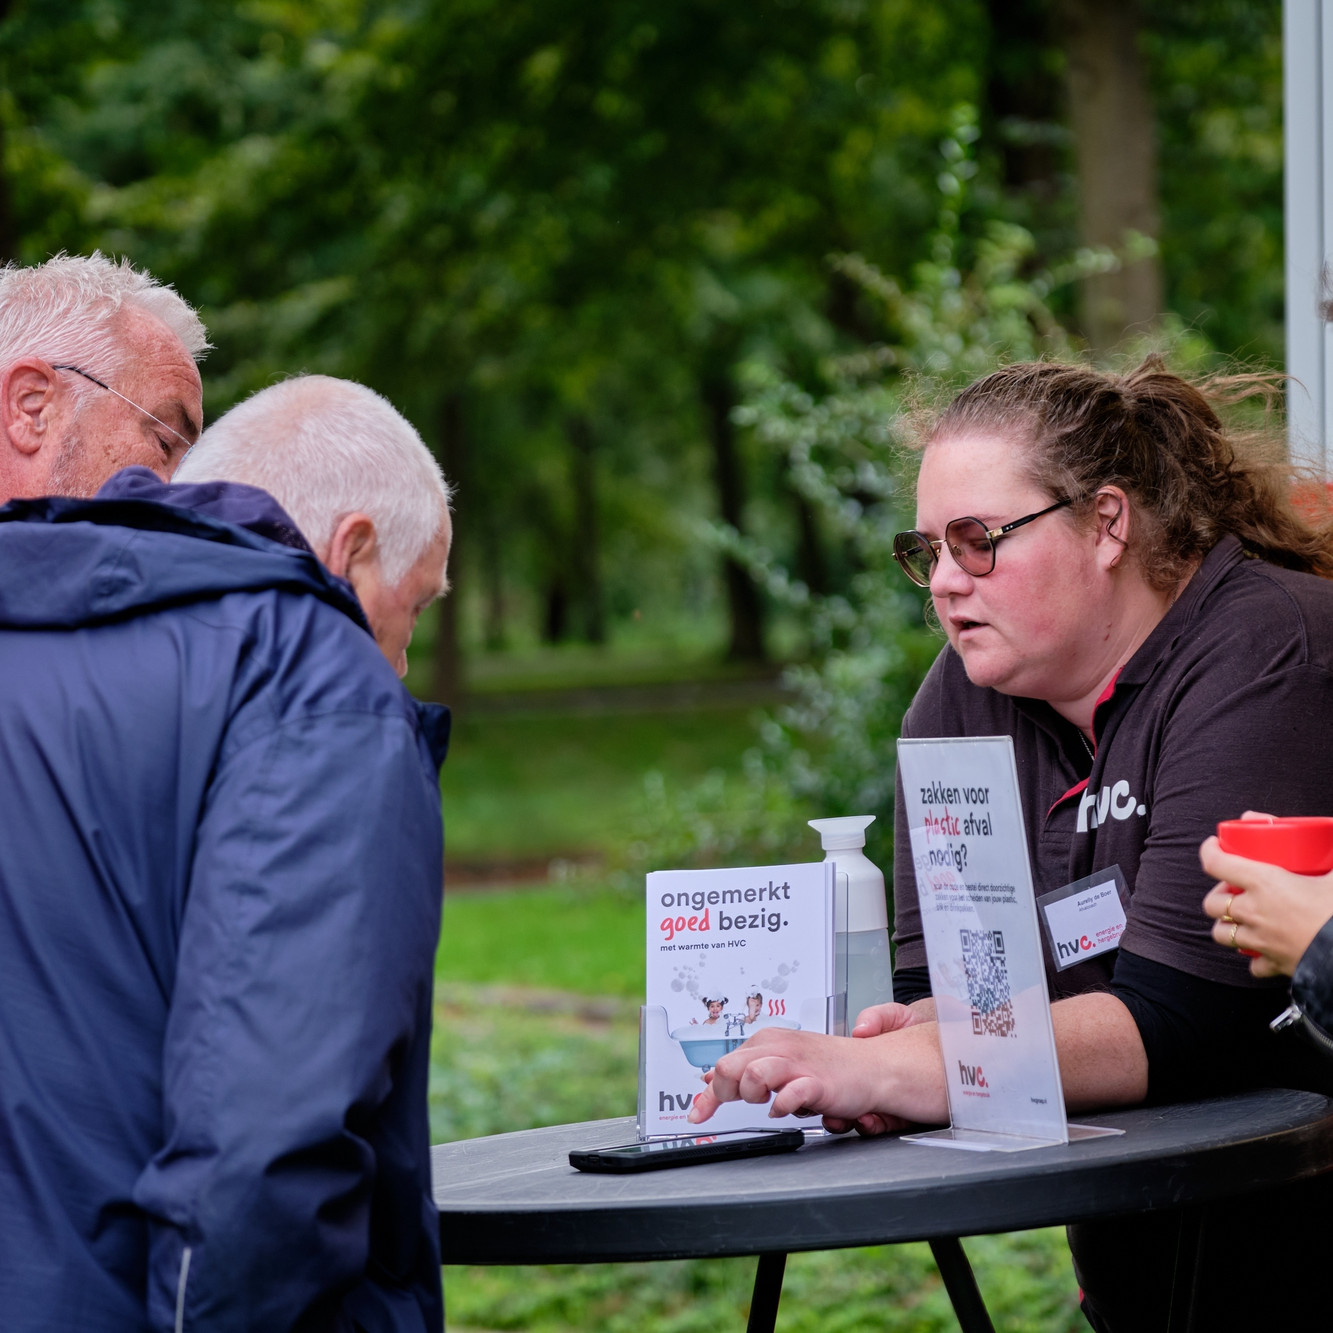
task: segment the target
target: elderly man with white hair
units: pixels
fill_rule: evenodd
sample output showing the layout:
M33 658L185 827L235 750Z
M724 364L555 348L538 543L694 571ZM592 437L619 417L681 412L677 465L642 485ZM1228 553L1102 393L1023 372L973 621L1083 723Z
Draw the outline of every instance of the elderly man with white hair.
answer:
M437 772L447 744L447 711L415 703L396 678L415 616L443 587L449 537L448 486L418 436L387 402L363 387L312 376L271 387L227 415L202 438L179 485L137 466L115 474L94 499L18 499L0 511L0 1042L0 1307L8 1330L439 1330L443 1324L438 1224L430 1196L427 1098L434 948L439 928L443 855Z
M205 328L193 310L175 291L124 261L116 262L96 253L90 256L57 256L41 265L0 268L0 505L11 498L49 495L91 496L112 473L128 465L143 465L166 479L197 438L202 424L202 388L196 361L209 348Z
M374 392L358 384L321 375L292 378L252 395L213 424L174 474L178 483L222 480L249 484L267 491L286 510L326 567L352 584L383 651L401 678L406 673L406 649L420 611L444 593L444 569L451 536L449 512L440 487L439 469L410 424Z

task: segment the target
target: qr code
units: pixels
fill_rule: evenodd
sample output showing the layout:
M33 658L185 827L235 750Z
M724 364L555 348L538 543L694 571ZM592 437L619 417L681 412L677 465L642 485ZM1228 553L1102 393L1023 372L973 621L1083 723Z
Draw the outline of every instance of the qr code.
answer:
M1005 1037L1017 1036L1002 931L973 930L964 928L959 931L974 1034Z

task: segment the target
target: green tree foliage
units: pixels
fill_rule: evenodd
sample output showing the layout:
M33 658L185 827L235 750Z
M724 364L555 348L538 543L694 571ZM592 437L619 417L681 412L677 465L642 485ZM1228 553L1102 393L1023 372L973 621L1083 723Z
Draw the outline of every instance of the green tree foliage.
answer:
M707 503L709 393L735 393L734 367L760 344L807 363L835 339L838 294L822 255L852 245L892 262L913 256L925 218L928 146L941 126L938 96L973 90L957 34L977 31L972 7L958 2L925 11L903 3L768 3L738 10L714 0L619 0L615 3L206 3L136 7L114 0L25 8L6 31L16 122L39 128L30 140L68 167L64 193L78 224L43 225L28 208L24 255L95 244L130 252L203 303L219 346L208 372L213 411L293 366L353 375L384 389L433 437L451 394L466 397L471 441L484 434L484 466L467 468L479 538L522 582L579 562L580 474L602 481L593 498L609 548L622 550L652 497L677 494L688 508ZM71 47L96 54L61 65Z
M809 854L802 830L806 818L853 813L877 816L867 840L870 857L887 865L891 854L896 742L904 714L924 673L944 642L923 594L902 575L892 557L893 535L913 525L915 449L933 412L962 386L1006 361L1077 355L1073 342L1050 309L1050 298L1083 274L1118 262L1109 252L1082 255L1062 265L1033 271L1035 239L1015 224L991 220L977 240L964 246L977 129L971 108L961 107L940 147L940 206L928 259L916 265L910 283L898 283L859 255L844 256L837 263L876 306L882 341L823 363L824 389L816 392L758 360L746 368L747 397L736 415L768 449L782 457L798 492L849 554L850 576L841 590L820 595L798 577L783 554L722 527L711 536L746 562L768 591L802 619L814 649L811 662L787 671L797 700L768 722L739 784L717 774L688 792L669 791L658 777L651 779L643 850L681 865L737 862L758 852L773 856ZM1178 331L1163 341L1184 358L1200 356L1201 348Z
M1160 245L1168 311L1206 336L1216 349L1275 367L1282 360L1282 0L1157 0L1139 6L1139 43L1155 108L1161 222ZM1074 211L1079 181L1074 177L1059 0L989 0L990 37L983 56L979 203L984 213L1017 223L1032 232L1045 260L1074 252L1079 242ZM1072 290L1055 293L1051 306L1065 319L1072 313Z
M722 512L740 538L778 552L813 593L847 593L864 560L801 488L792 459L767 449L728 410L752 390L744 366L766 364L806 391L826 391L825 365L873 339L898 347L922 339L829 253L859 253L904 291L917 264L935 261L932 217L940 183L967 184L974 202L953 233L959 271L979 271L1000 221L1020 224L1036 240L1014 254L1006 299L1068 313L1062 290L1030 287L1053 255L1072 252L1069 162L1050 0L914 4L900 0L551 0L13 0L0 14L1 123L13 250L26 260L99 245L143 262L202 305L218 347L206 367L210 414L278 375L302 368L352 376L389 394L462 473L459 576L489 639L504 643L519 607L530 624L563 606L567 632L596 639L638 609L716 603L715 554L699 549L689 518ZM1279 293L1277 0L1153 5L1143 29L1165 158L1163 253L1172 305L1226 348L1272 354ZM937 159L953 105L981 104L980 139L954 164ZM738 494L721 496L719 449L732 451Z
M1172 4L1144 6L1150 19L1143 33L1158 111L1163 222L1162 249L1169 308L1223 352L1270 366L1280 365L1283 357L1282 176L1283 169L1281 0L1176 0Z

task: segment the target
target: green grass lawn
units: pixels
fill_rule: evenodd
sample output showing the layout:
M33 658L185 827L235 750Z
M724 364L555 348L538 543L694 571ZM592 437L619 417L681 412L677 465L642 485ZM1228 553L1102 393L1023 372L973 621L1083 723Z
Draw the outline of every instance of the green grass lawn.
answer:
M446 893L437 971L444 984L510 985L630 999L637 1005L643 996L645 965L645 926L642 896L595 885L588 887L567 886Z
M445 1269L449 1329L523 1330L527 1333L741 1333L745 1326L755 1266L751 1258L656 1263L509 1268ZM957 1333L958 1324L926 1244L790 1255L787 1264L777 1325L782 1333ZM1008 1333L1086 1333L1087 1326L1077 1308L1076 1290L1061 1232L1033 1232L1020 1235L975 1238L965 1243L994 1324Z
M640 621L618 622L611 626L611 640L604 644L539 642L532 633L515 634L505 650L488 650L479 645L477 627L465 628L464 680L469 695L596 687L729 680L752 678L757 672L752 664L725 661L728 630L719 608L701 611L696 608L670 616L649 616ZM407 685L414 691L426 689L430 679L439 604L422 614L409 647ZM800 636L786 617L769 625L768 644L776 662L791 660Z
M534 645L519 652L475 653L468 658L466 670L469 691L484 697L496 693L659 684L744 679L755 675L755 667L742 663L729 663L721 659L714 636L701 636L687 644L659 641L619 642L613 646L595 646L582 644Z
M696 780L715 767L739 773L743 752L757 743L756 708L735 705L650 712L584 711L461 712L441 780L448 861L463 862L604 854L629 840L631 826L642 799L643 774L654 769L678 784Z

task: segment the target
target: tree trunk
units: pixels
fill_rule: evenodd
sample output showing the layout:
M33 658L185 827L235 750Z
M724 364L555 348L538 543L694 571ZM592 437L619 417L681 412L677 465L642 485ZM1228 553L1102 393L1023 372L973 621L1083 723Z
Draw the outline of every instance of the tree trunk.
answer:
M830 590L829 572L815 510L805 496L791 486L790 492L797 522L797 552L796 567L798 576L815 597L825 596Z
M19 238L12 208L10 187L8 177L4 170L5 138L6 131L2 121L0 121L0 263L14 261L19 258Z
M543 642L554 645L563 641L567 633L568 611L568 597L563 579L556 575L548 581L545 592L542 638Z
M1138 46L1139 12L1135 0L1060 0L1057 25L1065 46L1071 124L1079 182L1080 231L1085 245L1123 249L1129 231L1157 240L1159 229L1153 110ZM1161 266L1155 256L1123 264L1119 271L1085 278L1082 293L1082 322L1093 349L1103 351L1117 343L1128 329L1149 325L1162 310Z
M585 415L577 414L566 419L566 434L571 446L574 511L574 530L572 534L571 562L583 636L590 644L603 644L606 640L604 600L600 571L600 538L596 486L595 435Z
M463 695L463 666L459 632L460 591L464 581L464 566L460 557L466 548L458 516L455 512L449 568L451 591L439 604L432 677L432 698L457 707ZM441 405L438 430L439 457L444 474L460 497L463 493L467 475L466 438L461 393L450 392Z
M1057 63L1050 58L1055 51L1049 0L986 0L991 36L982 129L999 145L1004 185L1010 194L1033 201L1033 219L1048 216L1058 196L1064 162L1059 142L1064 132L1064 93Z
M738 532L743 532L744 487L741 463L731 414L734 404L733 390L729 380L721 376L704 381L702 389L713 453L714 474L722 520ZM763 635L763 609L758 590L744 567L732 557L724 557L723 572L730 618L730 636L727 656L730 661L764 662L765 658Z
M0 263L18 260L20 238L13 212L11 188L8 176L4 169L6 132L3 123L0 119ZM12 7L12 0L0 0L0 24L8 18Z
M482 563L481 578L484 590L484 640L487 651L495 652L503 650L507 643L507 615L508 607L505 589L503 551L500 530L491 504L484 505L484 511L478 514L474 503L473 530L477 539L475 545ZM482 497L474 496L474 501L480 502Z

